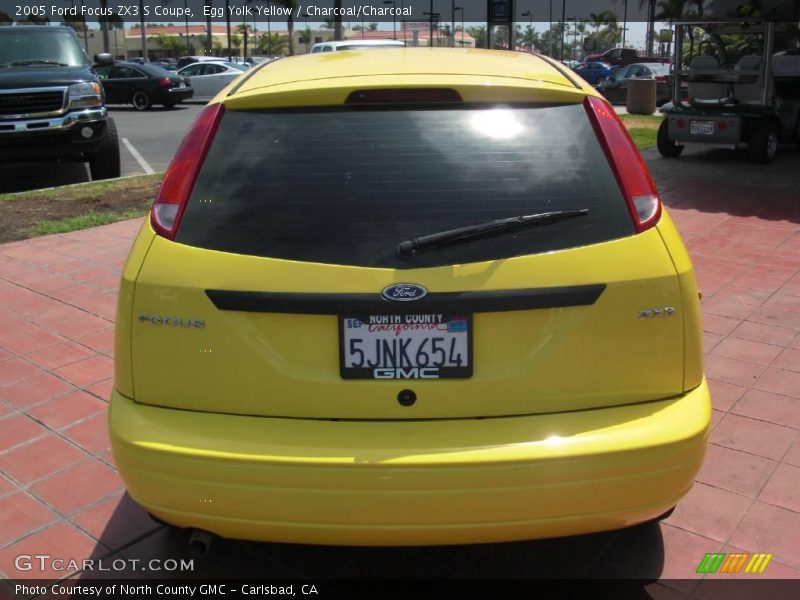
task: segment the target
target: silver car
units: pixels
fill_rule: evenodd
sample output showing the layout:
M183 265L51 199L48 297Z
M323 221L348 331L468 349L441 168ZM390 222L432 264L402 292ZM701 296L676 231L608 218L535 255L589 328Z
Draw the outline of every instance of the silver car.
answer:
M209 61L197 62L180 69L177 73L181 76L189 79L189 83L194 90L193 99L202 100L209 100L246 70L249 65L219 60L221 61Z

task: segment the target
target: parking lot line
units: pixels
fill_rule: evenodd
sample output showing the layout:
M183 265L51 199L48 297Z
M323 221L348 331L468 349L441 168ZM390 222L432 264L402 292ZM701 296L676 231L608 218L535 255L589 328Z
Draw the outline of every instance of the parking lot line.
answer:
M139 164L147 175L152 174L156 172L152 168L142 156L135 148L126 137L121 138L123 143Z

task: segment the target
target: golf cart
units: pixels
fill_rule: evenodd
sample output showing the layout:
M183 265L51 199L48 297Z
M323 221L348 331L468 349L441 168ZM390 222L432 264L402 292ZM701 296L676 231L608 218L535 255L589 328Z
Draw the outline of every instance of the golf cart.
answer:
M676 22L674 67L671 84L672 101L660 108L665 117L658 131L657 148L664 157L678 157L688 142L730 148L746 147L753 162L768 163L775 157L779 142L800 144L800 34L796 23L758 21L740 22Z

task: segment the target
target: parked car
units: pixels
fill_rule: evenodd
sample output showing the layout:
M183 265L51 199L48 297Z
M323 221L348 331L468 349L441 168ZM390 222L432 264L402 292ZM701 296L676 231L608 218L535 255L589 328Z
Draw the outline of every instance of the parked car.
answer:
M176 70L179 70L188 65L193 63L207 61L219 61L224 59L219 57L213 56L199 56L186 56L180 57L177 61Z
M661 63L668 64L672 61L670 57L661 57L640 55L638 51L632 48L624 48L618 47L608 50L601 54L588 55L585 59L586 62L604 62L618 67L635 63Z
M157 63L160 67L166 70L171 71L177 71L177 60L173 59L160 59Z
M260 64L264 62L269 62L277 58L273 56L253 56L246 58L244 62L250 65L256 65Z
M223 61L204 61L191 64L178 71L177 75L185 79L193 90L193 100L207 100L213 97L235 79L248 69L246 64Z
M119 146L115 121L108 117L101 84L73 29L65 27L25 26L0 26L0 163L39 160L64 160L88 162L93 180L119 177L121 168ZM112 64L114 59L108 54L97 54L94 59L97 64Z
M116 325L115 382L108 409L114 460L132 498L161 521L193 530L192 546L202 553L213 534L230 538L324 544L369 545L463 544L571 535L619 528L660 518L689 491L704 457L712 410L703 372L700 310L692 262L640 156L612 107L591 87L540 56L501 51L411 48L397 51L341 53L331 88L331 61L321 55L286 58L259 69L199 114L173 159L123 270Z
M589 83L595 85L601 80L612 76L616 68L607 63L597 62L585 62L577 65L573 70Z
M98 67L97 72L105 91L107 102L111 104L132 104L134 108L141 111L148 110L155 104L160 104L169 109L174 107L177 103L192 97L193 91L190 85L181 77L150 63L140 65L128 62L118 62L111 66Z
M333 41L316 43L311 48L310 53L315 53L348 50L370 49L374 48L393 47L406 47L403 41L387 39L375 39L365 40L353 39L349 40Z
M638 63L621 67L608 78L597 83L597 88L611 103L625 103L627 96L627 85L629 80L633 78L654 78L656 82L656 105L660 106L669 101L670 97L669 81L670 65L658 63Z

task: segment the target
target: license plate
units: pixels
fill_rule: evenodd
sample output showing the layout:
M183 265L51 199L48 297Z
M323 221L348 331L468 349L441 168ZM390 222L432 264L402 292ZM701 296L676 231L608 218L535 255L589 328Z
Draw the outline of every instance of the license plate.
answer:
M696 121L692 120L694 121L690 121L690 135L713 135L715 127L715 121Z
M427 314L376 314L339 317L340 335L340 374L343 379L418 379L467 378L472 376L472 315L462 315L431 313Z
M186 84L182 82L179 84L179 88L185 88L186 86Z

